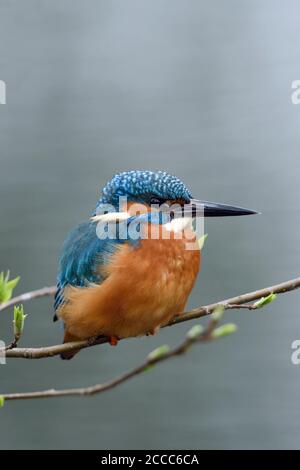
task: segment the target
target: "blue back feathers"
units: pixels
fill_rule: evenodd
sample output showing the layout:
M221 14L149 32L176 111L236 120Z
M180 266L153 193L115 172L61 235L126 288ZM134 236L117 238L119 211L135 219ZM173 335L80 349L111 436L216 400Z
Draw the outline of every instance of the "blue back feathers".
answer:
M66 239L63 246L59 263L59 269L54 307L56 311L63 301L63 290L66 285L82 287L86 286L91 283L101 283L105 278L99 274L98 266L106 264L110 255L114 253L116 246L125 242L121 240L108 239L102 240L97 237L96 230L97 223L87 222L80 225L73 230Z

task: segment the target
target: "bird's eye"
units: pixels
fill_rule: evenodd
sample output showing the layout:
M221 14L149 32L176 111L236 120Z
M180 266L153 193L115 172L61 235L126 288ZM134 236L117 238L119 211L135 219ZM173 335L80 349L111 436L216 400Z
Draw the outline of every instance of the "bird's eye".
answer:
M162 202L158 197L152 196L151 195L150 202L151 206L152 204L155 205L153 204L157 205L160 205Z

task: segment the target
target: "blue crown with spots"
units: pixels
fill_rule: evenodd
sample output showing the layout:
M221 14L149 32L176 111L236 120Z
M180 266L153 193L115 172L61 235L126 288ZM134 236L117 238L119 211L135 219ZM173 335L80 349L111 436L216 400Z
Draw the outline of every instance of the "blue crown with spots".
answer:
M98 208L101 204L111 204L118 208L119 201L119 197L126 196L129 200L146 203L151 203L151 198L157 198L159 202L163 202L167 200L174 200L181 199L188 203L192 197L189 191L182 181L176 177L171 175L166 172L160 171L155 172L151 171L134 170L116 174L106 185L102 191L101 197L97 205Z

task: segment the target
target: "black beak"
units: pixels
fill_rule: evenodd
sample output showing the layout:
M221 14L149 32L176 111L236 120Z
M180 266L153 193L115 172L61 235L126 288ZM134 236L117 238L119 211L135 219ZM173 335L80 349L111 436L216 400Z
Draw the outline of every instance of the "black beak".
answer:
M198 217L218 217L237 216L257 214L259 212L252 210L236 206L233 206L225 204L197 200L192 198L189 204L185 206L184 214L187 216Z

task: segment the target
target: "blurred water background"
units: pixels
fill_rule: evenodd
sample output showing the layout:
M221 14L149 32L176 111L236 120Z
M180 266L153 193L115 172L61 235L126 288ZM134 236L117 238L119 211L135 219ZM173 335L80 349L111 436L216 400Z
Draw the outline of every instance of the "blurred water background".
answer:
M242 205L262 211L262 216L207 221L208 238L203 254L202 273L188 305L193 307L299 276L299 234L300 106L291 104L291 82L300 78L299 2L218 0L87 1L69 0L0 0L0 78L7 84L7 104L0 107L0 269L22 277L17 293L55 283L58 251L69 228L88 217L105 182L116 172L129 169L164 169L182 178L198 198ZM226 313L226 320L238 323L238 333L221 341L196 347L186 356L169 362L104 395L84 399L73 398L7 403L0 413L0 448L87 448L106 449L163 448L300 448L300 368L290 364L291 342L300 337L300 293L290 293L264 310L253 312L241 311ZM140 362L150 350L164 343L175 345L193 324L187 324L161 331L157 337L122 341L116 349L108 346L88 349L68 363L55 358L32 361L12 360L0 368L0 393L80 386L102 382ZM27 320L22 345L35 346L60 343L62 334L58 325L52 323L52 298L26 304ZM0 338L10 340L12 312L5 311L0 318Z

